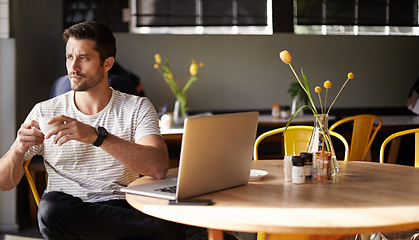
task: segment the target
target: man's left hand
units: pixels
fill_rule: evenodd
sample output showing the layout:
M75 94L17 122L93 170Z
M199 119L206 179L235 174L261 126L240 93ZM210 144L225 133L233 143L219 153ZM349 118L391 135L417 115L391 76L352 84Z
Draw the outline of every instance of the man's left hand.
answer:
M54 140L54 144L58 144L60 146L69 141L74 140L86 143L91 144L96 140L97 136L95 128L89 125L83 123L73 118L68 117L63 115L59 115L51 118L48 122L49 124L58 123L65 123L63 124L55 124L53 128L49 131L45 137L47 140L55 134Z

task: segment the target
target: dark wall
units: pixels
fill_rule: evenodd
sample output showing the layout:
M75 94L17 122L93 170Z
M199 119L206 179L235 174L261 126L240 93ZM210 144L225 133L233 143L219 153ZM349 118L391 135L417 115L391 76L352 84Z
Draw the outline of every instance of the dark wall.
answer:
M39 0L35 1L25 0L14 0L10 2L12 11L11 18L11 31L12 37L16 39L16 95L17 113L16 126L19 127L34 104L40 101L48 99L53 81L58 77L66 73L65 69L64 46L62 39L62 1L56 0Z

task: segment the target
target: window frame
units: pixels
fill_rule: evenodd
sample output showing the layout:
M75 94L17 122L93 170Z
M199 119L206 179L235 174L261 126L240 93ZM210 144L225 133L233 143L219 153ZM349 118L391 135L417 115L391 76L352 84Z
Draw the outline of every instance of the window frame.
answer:
M241 26L237 25L229 26L203 26L198 23L202 20L202 12L198 15L196 22L196 26L154 26L150 27L146 26L137 26L137 0L131 0L131 14L130 29L131 33L140 34L214 34L227 35L234 34L257 35L272 35L273 33L272 5L272 0L265 0L267 5L266 12L267 22L266 26ZM199 8L202 0L195 0L197 3L197 9ZM200 11L199 9L195 11Z
M413 6L412 18L415 22L410 26L398 26L394 24L391 24L390 15L391 7L390 0L386 0L386 16L382 24L358 24L358 4L359 0L353 0L354 4L354 18L353 20L354 24L326 24L328 23L320 24L306 25L298 24L298 0L293 0L294 8L294 33L298 34L315 35L378 35L376 36L385 35L402 35L415 36L419 35L419 23L418 19L419 13L419 0L416 0L416 13ZM322 13L316 15L322 17L322 22L326 22L326 5L328 0L319 0L318 2L322 2ZM329 0L332 2L337 0Z

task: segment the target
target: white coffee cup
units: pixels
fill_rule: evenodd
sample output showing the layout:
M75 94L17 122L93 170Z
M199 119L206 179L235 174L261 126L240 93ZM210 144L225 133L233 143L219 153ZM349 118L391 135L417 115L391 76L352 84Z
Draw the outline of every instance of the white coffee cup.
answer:
M48 131L52 129L55 124L56 123L52 124L49 124L47 123L48 121L51 117L40 117L38 120L41 132L45 135Z

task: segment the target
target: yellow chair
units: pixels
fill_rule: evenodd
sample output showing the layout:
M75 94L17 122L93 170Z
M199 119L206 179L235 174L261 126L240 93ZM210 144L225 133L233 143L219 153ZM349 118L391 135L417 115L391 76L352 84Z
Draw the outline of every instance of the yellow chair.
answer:
M37 206L39 205L40 198L34 182L29 170L29 164L32 159L28 159L24 164L24 173L27 179L31 190Z
M350 151L348 161L357 160L365 160L373 141L382 125L383 121L380 117L370 114L362 114L345 118L334 123L328 130L336 131L335 129L339 126L345 123L353 122L353 127L351 143L350 147Z
M384 163L384 154L385 148L388 142L389 142L395 138L408 134L413 133L415 133L415 167L419 167L419 128L414 128L416 129L411 129L398 132L395 133L386 138L382 144L380 150L380 163Z
M308 147L309 142L314 128L313 126L289 126L284 134L284 155L298 155L302 152L306 152ZM256 139L254 146L254 160L258 160L258 146L262 140L268 137L285 131L285 127L280 128L276 129L263 133ZM329 131L330 135L335 137L339 139L343 144L345 148L345 155L344 159L346 162L348 157L349 151L349 147L347 142L345 138L339 134L333 131ZM262 232L257 232L257 240L266 240L266 234Z
M284 155L298 155L302 152L306 152L307 150L311 135L314 127L310 126L289 126L284 134ZM254 160L258 160L258 146L262 140L268 137L285 131L285 127L280 128L269 131L262 134L256 139L254 147ZM337 133L329 130L330 135L335 137L339 139L343 144L345 148L345 155L344 160L347 161L349 153L349 147L347 142L344 137Z

